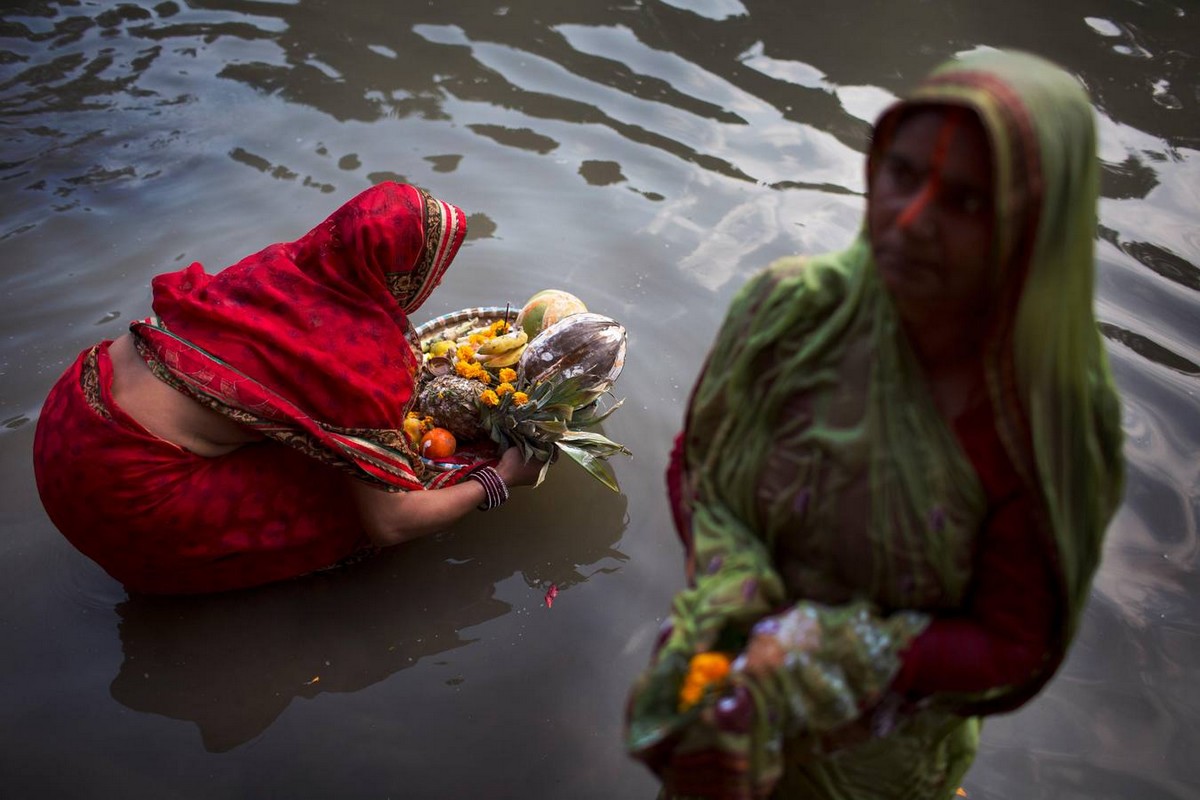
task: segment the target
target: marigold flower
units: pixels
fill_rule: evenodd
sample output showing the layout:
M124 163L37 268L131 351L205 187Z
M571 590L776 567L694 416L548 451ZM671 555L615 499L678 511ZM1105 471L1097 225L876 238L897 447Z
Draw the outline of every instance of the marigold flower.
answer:
M495 390L498 396L503 396L507 394L512 393L515 391L511 383L506 382L502 382L498 385L497 385Z
M477 347L485 342L490 337L484 334L476 333L477 334L472 334L468 337L468 341L471 346Z
M508 332L508 323L504 320L497 320L489 326L492 336L501 335Z
M517 377L516 371L506 367L499 370L499 379L506 383L513 383Z
M486 374L484 369L479 363L459 360L455 366L456 372L459 376L470 379L474 378L488 382L481 376Z
M475 356L475 352L473 348L466 345L462 345L457 348L456 354L458 359L464 361L472 361Z
M491 381L491 375L484 369L481 366L471 377L481 382L485 385L490 385Z
M708 690L722 684L729 674L731 661L729 655L718 652L702 652L692 656L689 665L689 669L679 693L679 711L685 711L700 701Z
M523 406L529 402L529 397L525 392L517 391L512 394L512 401L515 406Z
M685 711L697 704L703 696L704 687L701 684L690 681L686 681L681 688L679 696L679 711Z
M480 394L479 398L482 403L490 407L494 407L498 405L500 401L495 391L487 389Z

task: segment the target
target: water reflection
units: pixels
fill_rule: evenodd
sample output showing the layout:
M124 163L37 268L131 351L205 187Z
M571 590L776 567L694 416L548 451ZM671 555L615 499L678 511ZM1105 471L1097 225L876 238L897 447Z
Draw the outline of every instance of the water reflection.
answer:
M448 653L477 641L469 629L512 612L510 604L495 598L496 584L517 573L539 598L554 584L564 602L572 587L619 568L627 557L615 546L626 525L626 498L600 490L584 472L570 463L559 466L538 495L528 493L488 520L487 531L460 529L432 539L418 540L360 564L251 591L192 598L133 596L116 606L124 661L110 688L113 698L128 708L197 724L206 751L228 752L264 732L296 698L311 699L323 693L357 692L428 659L445 668L443 682L451 686L463 680L447 661Z
M481 737L465 754L486 772L460 796L618 796L644 775L617 752L617 721L628 675L638 669L680 566L661 491L661 466L692 380L730 293L751 272L779 255L843 248L862 222L862 159L870 118L946 55L983 46L1014 46L1049 55L1083 78L1097 104L1103 177L1097 306L1123 394L1129 471L1127 500L1111 532L1081 640L1058 681L1020 713L990 721L968 788L971 797L1184 797L1200 781L1195 760L1200 699L1189 675L1200 649L1200 432L1195 424L1200 360L1200 167L1195 10L1180 4L1110 0L998 3L741 0L621 0L605 3L180 0L90 3L18 0L0 8L0 238L7 267L0 277L0 461L5 467L2 564L11 596L3 699L26 715L0 749L0 773L20 774L21 762L55 764L65 746L117 775L145 770L144 783L162 789L162 767L131 757L122 737L145 735L207 796L238 794L236 767L213 768L164 717L194 721L208 750L230 750L268 730L251 762L320 754L301 740L313 716L279 721L296 698L336 697L318 723L362 732L348 706L457 679L455 661L497 657L496 633L517 618L510 592L526 588L535 603L552 581L564 592L554 610L579 612L586 628L538 645L561 656L551 679L526 648L507 664L513 675L539 674L556 694L535 712L527 709L530 692L477 694L500 717L539 726L501 759ZM471 245L438 293L434 313L494 301L499 283L520 297L554 282L627 323L631 349L615 431L638 455L620 466L630 504L565 471L497 516L347 571L230 597L175 602L132 598L118 606L120 642L96 622L119 589L55 548L27 466L32 424L51 381L75 352L145 311L148 276L199 259L215 268L268 241L289 239L366 184L390 179L427 185L469 212ZM439 756L427 733L442 724L442 743L460 743L454 721L434 719L445 698L433 694L409 754L417 762ZM389 742L352 766L391 779ZM535 763L546 793L524 791ZM279 791L313 791L303 774ZM595 590L604 579L625 589L617 596ZM611 656L627 673L594 669Z

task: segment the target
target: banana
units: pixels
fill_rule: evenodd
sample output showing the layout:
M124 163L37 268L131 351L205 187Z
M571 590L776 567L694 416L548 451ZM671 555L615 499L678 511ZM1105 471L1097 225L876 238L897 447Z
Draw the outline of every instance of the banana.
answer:
M477 354L476 359L478 362L489 369L496 369L511 366L519 361L527 346L526 343L498 355Z
M497 336L482 343L476 349L476 355L495 356L507 353L523 346L528 342L528 334L522 329L518 328L514 331L501 336Z

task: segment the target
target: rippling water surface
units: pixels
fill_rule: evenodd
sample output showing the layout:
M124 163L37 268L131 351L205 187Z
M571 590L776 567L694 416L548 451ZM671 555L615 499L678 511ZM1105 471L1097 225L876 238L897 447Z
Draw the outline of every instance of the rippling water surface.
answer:
M1079 639L1060 677L1023 711L988 721L983 752L965 784L971 798L1195 798L1200 787L1200 567L1198 563L1200 293L1200 12L1190 4L1112 0L1001 3L717 0L442 2L209 0L124 3L8 0L0 17L0 709L0 794L16 797L160 797L650 798L655 784L621 753L619 731L626 686L647 659L654 629L683 578L660 478L687 392L730 295L752 271L783 254L840 248L855 234L863 204L862 152L873 115L945 56L983 46L1023 47L1058 60L1085 80L1098 107L1103 165L1098 308L1124 398L1129 483ZM240 594L194 600L134 599L57 535L37 501L29 458L35 420L48 387L79 350L147 312L151 276L199 260L214 270L272 241L294 239L353 194L384 178L414 182L468 211L470 239L419 320L464 306L521 300L547 285L569 289L628 326L631 353L617 392L628 400L605 429L636 452L615 465L623 493L609 494L568 463L503 509L344 572ZM551 583L560 589L552 609L542 602Z

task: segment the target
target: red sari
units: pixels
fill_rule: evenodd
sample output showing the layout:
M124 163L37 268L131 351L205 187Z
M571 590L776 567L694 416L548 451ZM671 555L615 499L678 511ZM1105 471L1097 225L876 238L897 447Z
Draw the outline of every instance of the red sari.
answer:
M211 592L260 584L325 568L367 547L343 473L388 490L420 490L448 485L464 472L427 474L401 431L403 420L413 398L418 362L407 315L421 305L444 274L466 235L463 212L416 187L385 183L361 193L298 241L273 245L212 276L198 264L153 279L153 317L131 324L138 350L158 377L195 400L262 434L266 439L215 458L200 457L150 434L112 402L108 341L84 351L52 389L39 420L34 447L35 472L42 501L53 522L72 543L132 591L163 593Z

